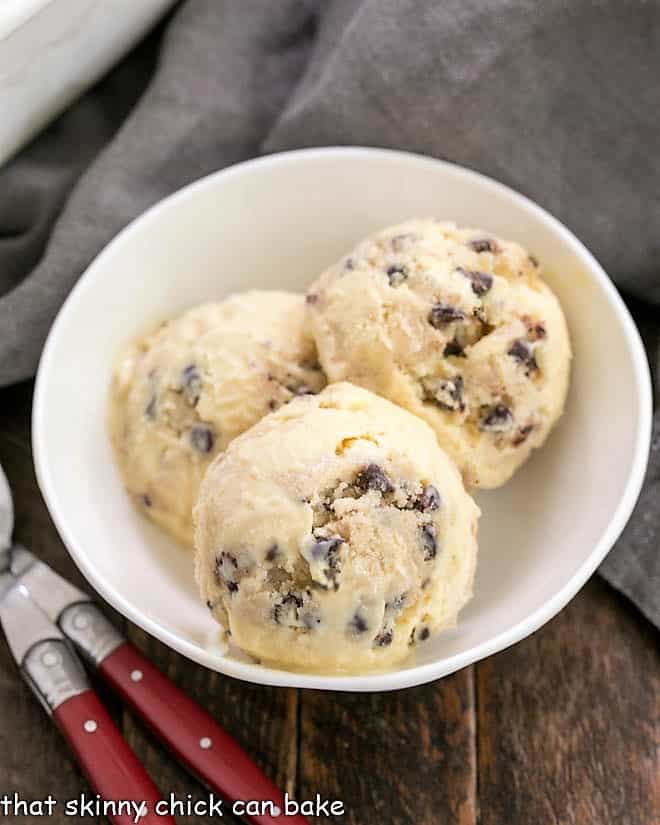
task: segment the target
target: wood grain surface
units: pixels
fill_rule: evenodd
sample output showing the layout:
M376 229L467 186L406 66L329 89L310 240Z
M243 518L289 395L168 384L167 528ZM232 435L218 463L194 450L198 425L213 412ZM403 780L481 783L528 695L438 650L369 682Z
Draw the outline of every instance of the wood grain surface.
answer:
M319 817L315 822L372 825L547 825L657 825L660 820L660 660L657 634L623 598L595 577L560 615L527 640L476 665L432 684L394 693L349 694L256 687L208 671L182 658L108 610L108 614L158 666L230 731L279 786L302 799L340 799L346 807L344 816ZM17 792L23 799L44 799L50 792L61 801L90 791L59 736L18 676L6 645L0 640L0 794ZM17 512L16 537L77 584L83 585L52 524L35 483L29 442L30 384L0 391L0 459L14 491ZM208 793L181 769L135 719L99 684L105 703L163 793L175 793L179 799L204 799ZM49 821L66 825L104 821L66 817L60 809ZM34 817L2 817L0 822L39 822ZM210 820L181 816L176 821L191 824Z

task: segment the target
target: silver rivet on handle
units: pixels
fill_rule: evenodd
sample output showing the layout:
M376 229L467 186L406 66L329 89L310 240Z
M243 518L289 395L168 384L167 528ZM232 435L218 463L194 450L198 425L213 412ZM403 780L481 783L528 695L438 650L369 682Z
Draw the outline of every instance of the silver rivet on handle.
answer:
M83 726L85 731L88 733L92 733L96 732L98 726L96 721L92 719L89 719L85 721Z
M130 677L133 682L139 682L143 679L143 674L141 670L137 669L135 669L130 673Z
M89 617L82 611L75 614L73 618L73 624L76 629L81 630L87 629L89 625Z
M201 748L205 750L210 749L212 745L212 741L211 738L207 737L203 737L199 740L199 744Z
M55 652L51 650L46 650L41 657L41 661L45 668L51 668L57 665L61 662L61 657Z

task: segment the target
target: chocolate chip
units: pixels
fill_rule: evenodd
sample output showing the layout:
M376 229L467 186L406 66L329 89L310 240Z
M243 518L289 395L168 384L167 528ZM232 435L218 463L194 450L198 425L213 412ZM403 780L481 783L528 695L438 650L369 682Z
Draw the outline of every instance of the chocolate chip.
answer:
M502 432L511 428L513 424L513 416L511 410L503 404L494 404L496 405L482 407L482 415L479 424L480 430L485 431Z
M493 278L490 274L479 272L474 272L471 278L473 291L478 297L482 297L489 292L493 284Z
M279 554L279 546L275 543L270 546L265 555L265 560L269 562L273 562Z
M479 337L483 337L495 328L488 324L488 321L486 313L484 310L483 306L478 306L474 308L473 313L474 316L484 327Z
M415 503L415 509L425 512L435 511L441 507L441 497L436 487L430 484L427 484Z
M291 605L296 608L300 608L303 604L303 600L301 596L296 595L295 593L289 592L282 597L278 605L280 607L284 606Z
M156 411L157 399L155 394L151 396L151 397L148 403L145 408L144 413L147 417L151 419L155 418Z
M274 411L278 408L278 404L275 399L270 399L268 403L268 407L270 411Z
M532 356L532 349L528 342L522 339L518 339L513 341L507 353L509 355L522 362L527 362Z
M446 344L443 353L443 357L465 357L464 349L459 343L456 339L454 339Z
M182 370L181 377L181 383L183 395L187 403L192 406L196 406L200 397L202 385L202 378L195 364L189 364Z
M458 271L463 275L470 280L471 284L472 290L477 297L482 297L489 292L493 284L493 277L491 274L474 270L467 270L459 266Z
M529 424L520 428L517 433L514 437L512 441L513 446L519 446L523 444L527 439L533 430L535 425Z
M321 618L317 614L311 613L305 613L299 617L307 629L312 630L316 628L321 622Z
M299 396L313 394L312 388L300 377L289 374L278 377L270 372L267 376L268 381L276 383L294 395ZM309 366L305 367L302 363L300 366L307 369L321 369L318 366L314 367ZM269 404L271 409L276 408ZM275 404L274 399L271 404Z
M183 368L181 374L181 382L183 386L189 385L190 383L194 383L200 379L200 375L199 371L197 367L194 363L190 363Z
M539 268L539 262L535 255L529 253L528 258L530 262L535 268Z
M526 315L521 317L521 318L527 329L527 338L531 341L536 341L544 339L547 334L544 323L531 318L532 317Z
M300 367L304 370L308 370L316 372L322 372L322 368L318 360L314 359L308 359L310 360L300 361Z
M460 375L451 380L445 380L441 381L433 393L433 399L440 408L450 411L458 411L463 412L465 409L465 403L463 399L463 379Z
M412 646L418 642L422 642L427 640L430 635L430 631L428 627L424 626L420 627L416 626L412 629L409 639L409 645Z
M394 488L392 484L381 467L373 463L366 466L359 471L355 479L355 483L357 487L363 494L370 490L377 490L383 494L393 492Z
M227 571L236 570L238 569L238 563L236 558L233 554L223 551L218 557L216 563L216 572L220 571L224 577L226 575Z
M298 619L298 612L303 604L303 599L295 594L290 592L283 596L278 603L273 606L272 613L273 621L277 624L294 624Z
M297 381L289 376L288 382L283 382L282 385L290 392L294 395L297 396L312 394L312 390L306 383Z
M437 532L435 526L432 524L424 524L421 529L422 535L422 544L425 561L429 561L436 557L437 553Z
M333 537L331 538L319 540L312 545L309 552L313 559L318 560L328 560L336 553L341 544L343 544L343 540L338 537Z
M313 305L317 303L318 303L319 298L318 294L314 293L308 293L306 296L305 300L308 305Z
M493 239L485 238L477 238L479 239L474 239L468 242L468 246L476 252L478 253L487 252L495 253L499 252L499 246Z
M356 611L351 620L349 621L348 626L349 630L360 635L368 630L368 624L365 618L361 615L359 611Z
M400 286L408 277L408 273L406 267L402 265L396 264L389 266L386 270L390 286L395 288Z
M339 584L338 579L340 571L340 564L339 551L344 541L339 537L332 537L325 539L321 539L315 542L311 547L309 552L313 560L325 562L326 565L322 571L326 580L332 584L334 590L339 590ZM314 582L318 586L327 589L322 583Z
M193 446L199 453L210 453L213 448L215 439L213 432L209 426L199 424L192 427L190 431L190 439Z
M439 329L453 322L460 321L465 319L465 313L459 308L447 304L439 303L433 306L428 316L428 321L434 328Z
M419 237L413 233L402 233L391 238L391 244L392 248L395 252L399 252L411 242L417 239Z
M390 612L398 612L403 606L406 600L407 596L407 592L403 592L390 601L385 603L385 611Z
M238 563L236 557L230 553L224 551L216 558L215 569L215 576L219 583L224 583L230 592L236 592L239 586L235 580L235 576L238 569Z
M374 642L375 645L381 647L389 646L393 640L393 630L388 630L380 633L375 637Z
M344 263L344 269L349 271L353 270L355 266L354 262L352 258L347 258L345 262Z
M516 339L511 345L507 354L525 366L527 375L537 370L538 366L531 346L525 339Z
M145 507L149 508L152 506L153 502L151 497L148 493L144 493L141 498L142 502Z
M212 611L213 609L213 603L209 600L207 600L206 603L207 608Z

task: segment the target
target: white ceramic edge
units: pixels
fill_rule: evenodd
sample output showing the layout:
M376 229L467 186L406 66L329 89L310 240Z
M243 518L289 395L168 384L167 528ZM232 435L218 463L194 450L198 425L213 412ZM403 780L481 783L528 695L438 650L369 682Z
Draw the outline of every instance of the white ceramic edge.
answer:
M647 358L639 333L620 295L598 262L573 233L545 210L524 196L484 175L449 162L401 151L363 147L323 147L283 152L243 162L211 174L187 186L155 204L121 231L87 268L64 303L49 333L38 369L33 404L32 433L34 459L38 483L52 518L70 554L85 577L106 601L131 621L175 650L203 666L246 681L266 685L360 692L394 690L422 684L447 675L516 643L535 631L559 612L587 581L624 529L640 493L648 461L652 424L652 387ZM192 195L221 176L230 177L259 165L276 164L291 157L311 157L322 154L371 155L377 154L401 158L411 162L443 165L449 174L476 177L484 185L497 190L525 207L562 236L600 284L621 322L632 357L641 410L637 426L633 466L621 500L600 540L569 582L539 609L507 631L461 653L442 660L398 671L352 676L317 675L267 668L261 665L245 663L202 651L195 645L165 629L133 608L116 589L98 577L78 548L53 503L55 499L52 480L42 460L42 452L46 437L46 413L42 399L43 387L57 338L66 321L67 311L90 285L94 270L107 254L140 224L153 219L160 208Z
M12 14L0 15L0 101L4 114L0 122L0 165L6 163L44 127L120 60L165 14L175 0L145 0L131 4L125 0L117 9L109 35L104 14L98 15L99 0L32 0L28 7ZM35 50L39 52L39 72L32 71L32 55ZM41 79L44 74L50 79L46 84Z

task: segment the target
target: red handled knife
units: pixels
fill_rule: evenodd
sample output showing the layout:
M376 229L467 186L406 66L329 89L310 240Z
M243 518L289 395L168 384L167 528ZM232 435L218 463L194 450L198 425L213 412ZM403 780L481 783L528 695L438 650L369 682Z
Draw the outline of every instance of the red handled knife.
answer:
M256 825L308 825L302 814L285 816L283 795L220 725L172 683L116 630L89 598L22 547L12 544L13 508L9 487L0 467L0 621L21 674L64 735L92 785L104 800L145 801L149 811L140 821L147 823L175 823L171 815L155 815L154 807L160 798L158 790L111 720L92 689L76 652L114 689L191 773L217 794L231 801L259 801L272 812L244 817ZM134 821L132 813L108 818L119 825Z
M10 569L12 575L49 619L74 646L83 659L108 683L167 747L182 765L214 792L228 800L271 802L272 813L243 815L257 825L307 825L307 820L301 815L284 816L284 800L281 793L238 744L210 715L178 688L116 630L95 604L83 593L22 547L16 545L12 551Z

